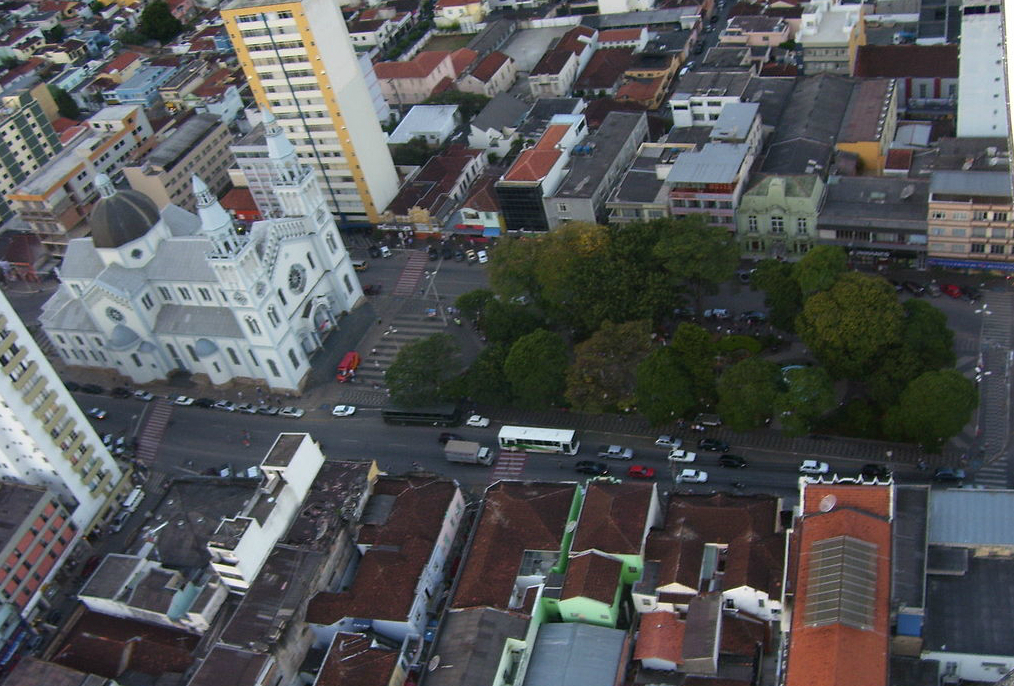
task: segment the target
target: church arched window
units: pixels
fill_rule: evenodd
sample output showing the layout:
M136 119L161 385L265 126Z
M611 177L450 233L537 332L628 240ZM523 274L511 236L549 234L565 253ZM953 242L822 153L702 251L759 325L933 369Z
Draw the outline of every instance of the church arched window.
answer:
M333 253L336 251L337 247L335 239L333 234L329 232L325 237L325 241L330 252Z
M280 322L280 318L275 307L274 306L270 306L267 311L267 316L272 327L277 327Z
M259 325L255 319L251 316L246 316L246 322L251 334L256 335L260 335L261 331Z
M282 289L278 288L277 291L278 296L283 306L287 305L287 301L283 293Z

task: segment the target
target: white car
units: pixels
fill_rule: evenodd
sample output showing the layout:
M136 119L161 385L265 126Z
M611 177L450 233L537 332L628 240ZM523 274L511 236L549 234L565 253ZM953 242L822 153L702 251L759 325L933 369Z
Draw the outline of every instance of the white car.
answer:
M356 410L356 406L340 405L336 405L331 412L334 417L345 417L350 416L354 414Z
M683 440L670 435L661 435L656 439L655 444L657 446L667 448L681 448Z
M282 408L279 412L279 416L289 417L294 418L300 418L306 413L303 409L291 406L287 406Z
M179 406L192 406L195 400L191 397L181 395L176 397L173 401L173 404Z
M488 253L484 250L479 250L476 254L480 264L484 264L488 262L489 258L488 257Z
M696 458L696 453L691 451L686 451L679 448L673 448L670 452L668 458L670 461L677 462L685 462L687 463L694 462Z
M799 468L799 473L806 474L817 475L829 473L829 467L828 463L814 460L804 460Z
M145 391L136 391L134 394L134 398L145 402L149 402L154 399L154 395L152 393Z
M471 415L466 422L466 426L471 427L484 428L490 426L490 419L479 415Z
M675 483L706 483L708 480L708 474L704 471L693 469L684 469L676 476Z
M250 414L257 414L257 407L250 403L246 403L234 408L241 413Z
M230 401L220 400L213 405L213 408L229 412L233 412L238 408L235 404Z
M390 258L393 254L388 246L380 246L380 254L382 258Z

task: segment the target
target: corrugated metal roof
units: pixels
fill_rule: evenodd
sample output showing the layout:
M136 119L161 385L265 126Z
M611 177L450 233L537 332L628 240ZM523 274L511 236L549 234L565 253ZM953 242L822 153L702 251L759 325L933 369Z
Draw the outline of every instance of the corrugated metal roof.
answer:
M987 545L1014 546L1014 531L1009 522L1010 512L1014 511L1014 490L947 489L933 491L930 498L928 536L928 544L963 545Z
M1000 172L964 171L936 171L932 173L930 189L930 193L955 194L966 194L978 196L991 196L1005 198L1010 198L1012 193L1010 173Z
M574 623L542 624L539 630L526 676L526 684L552 684L556 686L612 686L615 682L621 659L626 636L624 631L605 627Z

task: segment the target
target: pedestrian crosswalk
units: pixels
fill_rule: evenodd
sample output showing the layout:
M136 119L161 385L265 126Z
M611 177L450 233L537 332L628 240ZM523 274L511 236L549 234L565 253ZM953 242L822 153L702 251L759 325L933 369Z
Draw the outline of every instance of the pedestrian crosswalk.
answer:
M515 479L519 477L522 472L527 461L527 453L521 452L500 451L498 458L494 464L492 472L492 480L505 479Z
M403 270L393 291L393 296L410 296L416 293L418 285L424 274L428 259L427 254L413 250L410 254L406 265Z
M377 345L364 355L364 359L356 373L356 384L361 388L380 390L385 386L385 372L404 345L414 340L445 330L446 326L441 317L429 317L423 312L398 315L383 334Z
M144 424L138 433L138 445L134 455L139 459L149 462L154 462L157 455L158 449L172 413L173 408L169 400L159 399L152 402L149 410L146 414Z

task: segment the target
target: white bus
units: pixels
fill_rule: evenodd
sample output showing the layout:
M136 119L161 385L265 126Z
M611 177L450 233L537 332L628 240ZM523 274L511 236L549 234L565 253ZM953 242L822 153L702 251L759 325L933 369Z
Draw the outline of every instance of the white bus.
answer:
M532 427L512 426L503 426L499 433L499 444L502 449L532 452L563 453L569 455L575 455L581 446L574 430L562 430Z

